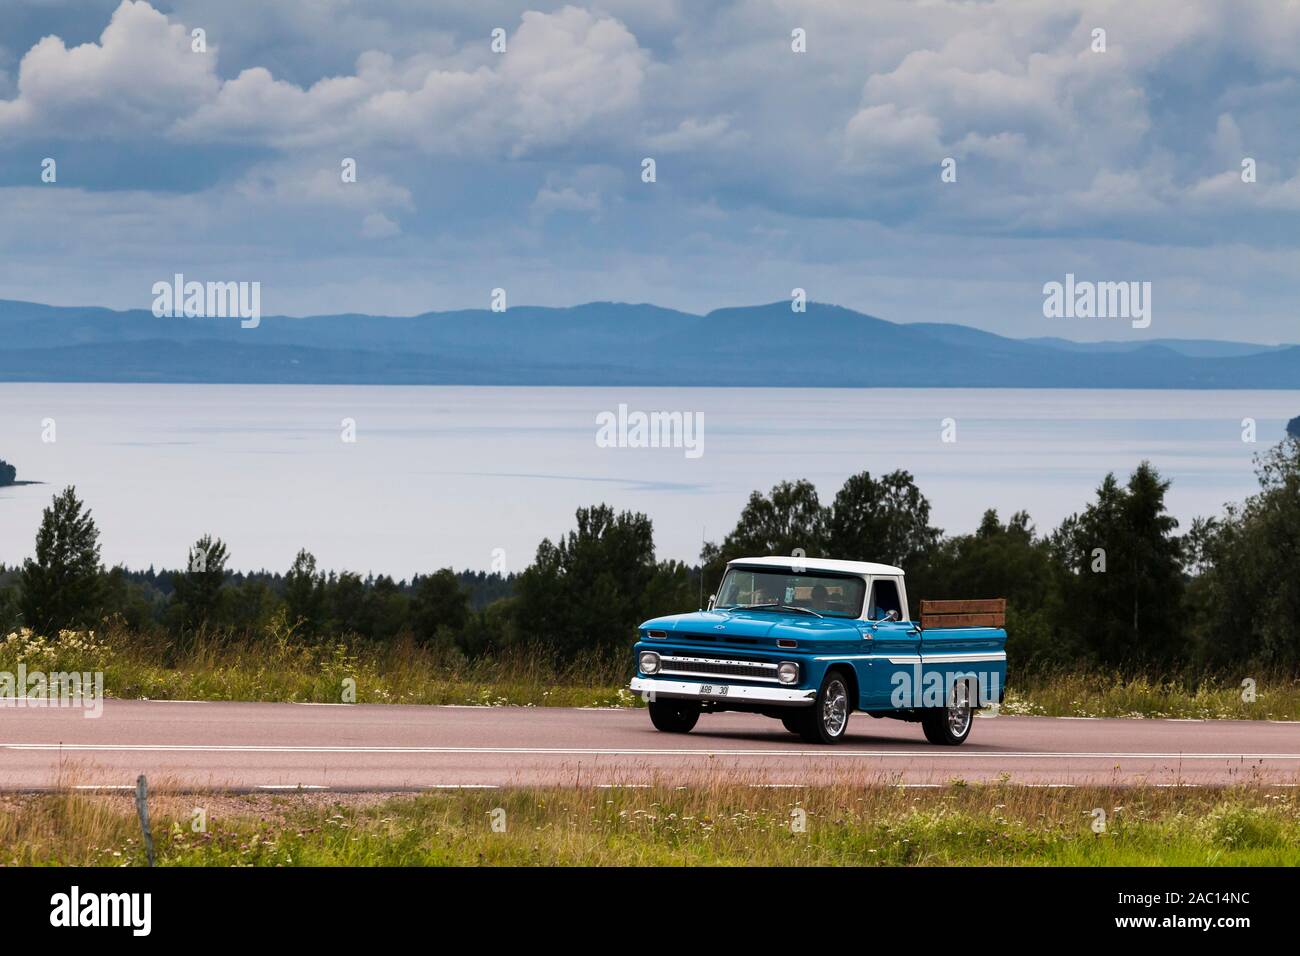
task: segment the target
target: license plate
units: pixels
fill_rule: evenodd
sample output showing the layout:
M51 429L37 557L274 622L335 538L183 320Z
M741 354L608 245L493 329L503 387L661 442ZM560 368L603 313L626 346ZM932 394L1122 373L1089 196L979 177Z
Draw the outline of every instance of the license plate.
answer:
M724 697L728 695L729 685L702 685L701 690L701 694L706 695Z

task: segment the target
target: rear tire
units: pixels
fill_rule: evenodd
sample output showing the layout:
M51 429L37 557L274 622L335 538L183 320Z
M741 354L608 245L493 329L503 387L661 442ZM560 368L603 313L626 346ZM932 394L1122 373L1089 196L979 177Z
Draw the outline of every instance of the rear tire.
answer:
M699 704L686 701L651 701L648 705L651 722L658 731L673 733L689 733L697 723L701 710Z
M838 671L832 670L827 673L811 709L799 717L802 721L799 732L806 742L826 745L838 743L843 739L848 725L848 719L853 707L849 695L847 679Z
M924 711L921 722L927 740L934 745L955 746L962 744L969 735L973 721L974 710L972 706L969 685L965 682L954 683L948 706L941 708L929 708Z

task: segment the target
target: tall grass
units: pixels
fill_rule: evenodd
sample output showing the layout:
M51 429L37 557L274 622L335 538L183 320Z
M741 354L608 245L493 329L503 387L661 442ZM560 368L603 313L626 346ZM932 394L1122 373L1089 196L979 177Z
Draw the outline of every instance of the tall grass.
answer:
M1280 670L1250 669L1239 675L1189 672L1160 675L1137 674L1106 670L1085 672L1050 669L1021 674L1012 671L1008 676L1008 697L1002 712L1022 715L1218 719L1300 720L1300 675Z
M1082 788L1062 791L997 784L918 790L876 785L770 790L720 780L704 786L638 789L522 789L491 792L448 792L384 799L372 797L162 795L153 799L154 836L160 865L1290 865L1300 864L1300 808L1292 791L1267 789L1204 790ZM140 865L143 861L140 835L129 796L80 793L0 798L0 862L14 864ZM194 807L206 811L206 829L195 832Z
M198 633L180 643L114 628L89 635L66 632L56 638L41 638L22 631L0 641L0 670L14 670L20 660L30 669L103 671L106 694L121 698L205 700L508 705L627 706L635 699L625 688L630 664L630 655L592 652L562 662L545 645L519 646L469 659L454 649L422 648L408 639L385 644L350 638L309 643L280 619L261 632L236 637L215 633Z

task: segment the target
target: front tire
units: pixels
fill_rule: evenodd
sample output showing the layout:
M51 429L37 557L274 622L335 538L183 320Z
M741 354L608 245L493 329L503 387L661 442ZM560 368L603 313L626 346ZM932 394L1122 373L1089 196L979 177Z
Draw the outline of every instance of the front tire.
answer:
M780 718L783 725L787 731L793 734L802 736L804 732L804 726L806 722L806 715L801 713L799 714L783 716Z
M690 732L696 724L701 712L699 704L686 701L651 701L648 705L651 722L656 729L663 732L684 734Z
M962 744L969 735L973 721L974 710L971 703L969 683L963 682L955 683L949 698L949 704L942 708L928 708L922 716L922 726L927 740L934 745L955 746Z
M848 718L853 709L849 694L847 679L839 671L829 671L826 676L812 706L808 712L800 715L801 720L799 732L806 742L826 745L838 743L843 739L848 725Z

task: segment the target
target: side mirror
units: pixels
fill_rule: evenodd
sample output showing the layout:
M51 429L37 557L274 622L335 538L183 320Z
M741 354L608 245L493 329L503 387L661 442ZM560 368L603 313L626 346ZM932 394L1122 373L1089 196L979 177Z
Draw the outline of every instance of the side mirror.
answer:
M707 605L707 609L711 611L713 610L716 599L716 594L710 594Z

